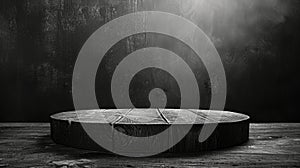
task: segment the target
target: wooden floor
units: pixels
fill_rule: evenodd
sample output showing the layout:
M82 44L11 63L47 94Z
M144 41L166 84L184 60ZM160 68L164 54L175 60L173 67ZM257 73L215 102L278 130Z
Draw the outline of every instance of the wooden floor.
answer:
M55 144L50 138L50 133L49 124L45 123L0 123L0 167L91 167L195 167L199 166L216 167L230 167L234 166L243 167L300 167L300 123L260 124L250 124L250 140L243 145L216 151L202 153L190 155L173 155L165 154L149 158L129 158L111 155L105 155L95 152L70 148Z

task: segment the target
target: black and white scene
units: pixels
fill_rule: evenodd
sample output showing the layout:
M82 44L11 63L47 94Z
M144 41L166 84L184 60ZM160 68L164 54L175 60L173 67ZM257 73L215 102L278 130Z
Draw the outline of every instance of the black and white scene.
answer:
M300 114L298 108L300 89L300 0L0 0L0 167L62 168L155 167L176 168L191 167L300 167Z

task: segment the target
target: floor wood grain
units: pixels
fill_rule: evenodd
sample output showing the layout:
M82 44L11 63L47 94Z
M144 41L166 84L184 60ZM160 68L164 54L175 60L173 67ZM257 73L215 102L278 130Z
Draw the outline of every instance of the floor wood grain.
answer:
M147 158L129 158L112 155L104 155L96 152L76 149L55 144L50 138L50 128L48 123L0 123L0 167L196 167L200 166L215 167L230 167L234 166L243 167L300 167L300 123L285 123L263 124L250 124L250 140L245 144L231 148L220 150L190 155L175 155L165 154L158 156Z

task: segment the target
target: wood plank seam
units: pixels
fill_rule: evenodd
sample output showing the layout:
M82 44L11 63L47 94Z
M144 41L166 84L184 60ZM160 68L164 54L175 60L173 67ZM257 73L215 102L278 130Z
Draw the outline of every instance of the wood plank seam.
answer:
M124 118L128 118L126 116L134 109L132 108L128 110L128 111L123 114L121 114L121 116L114 122L112 123L115 124L116 124Z
M205 121L210 120L215 122L219 122L218 121L212 118L209 118L208 115L203 115L202 113L198 113L190 109L186 109L189 111L195 114L199 117L200 117Z
M157 110L158 113L161 117L166 123L170 124L172 122L168 121L168 120L163 114L158 107Z

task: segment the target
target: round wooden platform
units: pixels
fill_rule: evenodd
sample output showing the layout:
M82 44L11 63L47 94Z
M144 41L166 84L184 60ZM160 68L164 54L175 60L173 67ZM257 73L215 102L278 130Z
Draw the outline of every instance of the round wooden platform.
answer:
M187 126L192 126L187 135L178 143L165 152L178 153L193 153L238 145L247 141L249 136L249 117L246 115L230 112L222 111L211 111L188 109L116 109L104 110L100 110L87 110L58 113L51 116L51 137L56 143L78 148L93 150L96 150L105 153L112 153L99 145L87 134L82 125L94 126L98 125L101 130L101 125L109 125L113 130L112 134L117 131L133 137L147 137L158 134L161 132L167 130L172 124L172 129L168 129L169 133L168 141L170 141L180 133L180 128ZM199 135L204 124L218 124L211 136L203 142L199 142ZM102 135L109 137L114 142L119 137L111 135L112 136ZM158 144L163 142L157 142Z

